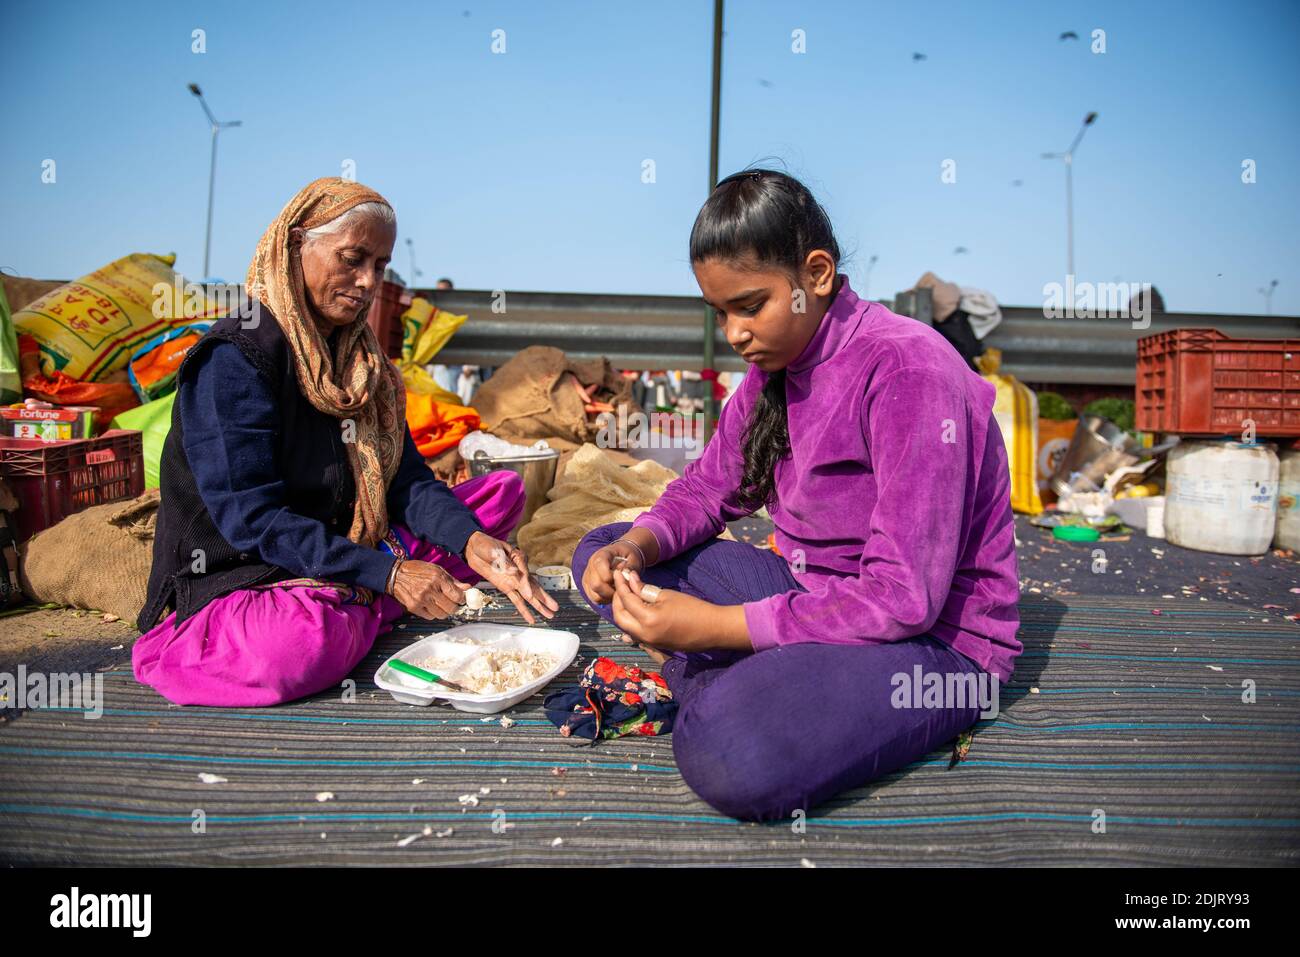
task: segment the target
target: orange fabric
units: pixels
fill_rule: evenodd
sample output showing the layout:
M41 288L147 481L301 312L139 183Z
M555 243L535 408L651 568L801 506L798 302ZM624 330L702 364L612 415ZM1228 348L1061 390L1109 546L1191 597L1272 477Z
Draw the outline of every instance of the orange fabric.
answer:
M406 396L405 418L420 453L427 459L433 457L458 444L461 438L480 428L480 419L477 411L472 408L440 402L430 395L408 392Z

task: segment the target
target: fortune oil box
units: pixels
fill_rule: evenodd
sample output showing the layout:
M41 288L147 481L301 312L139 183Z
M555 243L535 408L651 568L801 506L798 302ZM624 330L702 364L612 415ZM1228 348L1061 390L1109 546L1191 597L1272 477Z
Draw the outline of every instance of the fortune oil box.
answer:
M0 419L4 433L19 438L49 441L90 438L94 436L94 417L98 407L67 406L48 408L29 408L19 404L0 408Z

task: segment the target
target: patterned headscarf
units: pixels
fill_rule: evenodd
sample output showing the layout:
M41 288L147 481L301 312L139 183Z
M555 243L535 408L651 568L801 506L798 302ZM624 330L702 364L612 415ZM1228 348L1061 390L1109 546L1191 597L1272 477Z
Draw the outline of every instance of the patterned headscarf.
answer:
M314 408L353 424L355 441L344 442L357 488L353 521L347 537L352 541L374 548L388 530L386 495L402 454L405 423L405 390L399 371L384 353L364 314L335 332L333 355L314 320L303 284L299 247L290 246L292 228L313 229L333 220L359 204L373 202L389 205L380 194L350 180L323 177L307 185L287 204L261 237L246 277L250 297L265 304L273 314L292 350L301 391Z

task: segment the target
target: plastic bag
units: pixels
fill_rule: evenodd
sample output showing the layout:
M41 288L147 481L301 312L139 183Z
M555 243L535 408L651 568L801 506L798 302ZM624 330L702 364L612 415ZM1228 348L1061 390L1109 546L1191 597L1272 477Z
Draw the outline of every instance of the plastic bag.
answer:
M675 472L653 461L645 460L630 468L621 467L610 455L588 442L577 450L547 495L549 502L536 510L530 521L518 530L517 541L535 565L570 564L577 544L586 533L604 524L633 520L653 505L677 476ZM721 537L732 538L729 531Z
M40 372L37 345L29 336L19 336L20 364L23 373L22 388L28 396L63 406L94 406L99 410L95 415L95 432L103 433L112 419L121 413L138 406L141 402L128 381L124 370L114 373L115 381L83 382L58 372L49 377Z
M21 379L17 338L11 317L3 285L0 283L0 404L6 405L22 400Z
M402 316L403 330L402 361L420 366L430 363L435 355L440 351L458 328L467 320L468 316L451 314L438 309L422 297L416 297Z
M437 383L423 368L413 365L409 365L401 368L405 388L408 394L408 403L411 396L426 396L435 401L449 405L461 406L461 398L455 393L448 391Z
M398 363L408 395L427 397L434 402L449 406L464 408L461 398L441 386L423 368L445 345L452 335L469 317L455 315L438 310L424 298L416 297L402 316L403 330L402 357Z
M1000 373L1001 351L990 347L976 362L983 377L995 386L996 394L993 412L1005 442L1010 473L1011 504L1014 511L1035 515L1043 511L1038 484L1038 411L1036 394L1012 375Z
M129 379L141 401L146 403L174 391L176 375L183 360L188 352L211 326L211 322L205 321L187 326L170 329L146 342L133 353L128 368Z
M14 314L13 321L18 333L30 336L39 344L41 372L48 377L60 372L74 379L95 382L126 366L135 348L170 327L222 316L226 306L206 294L190 298L182 278L171 268L175 255L131 254L47 293Z
M166 396L120 414L113 421L111 427L140 431L142 435L146 490L160 487L160 462L164 443L172 422L173 406L177 392L173 391Z
M461 439L479 428L480 418L474 409L460 405L458 400L453 403L445 403L430 395L412 393L407 395L406 412L406 421L419 451L426 458L431 458L450 448L457 446Z

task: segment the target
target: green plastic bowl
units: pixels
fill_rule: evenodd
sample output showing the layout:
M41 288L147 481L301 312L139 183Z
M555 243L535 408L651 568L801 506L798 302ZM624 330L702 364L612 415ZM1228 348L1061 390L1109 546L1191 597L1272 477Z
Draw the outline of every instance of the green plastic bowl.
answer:
M1053 530L1053 537L1058 540L1074 542L1094 542L1100 539L1100 533L1096 528L1077 526L1056 526Z

